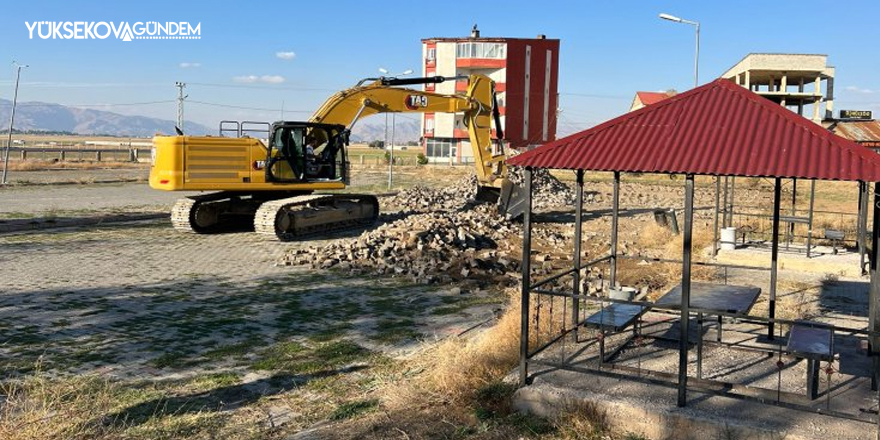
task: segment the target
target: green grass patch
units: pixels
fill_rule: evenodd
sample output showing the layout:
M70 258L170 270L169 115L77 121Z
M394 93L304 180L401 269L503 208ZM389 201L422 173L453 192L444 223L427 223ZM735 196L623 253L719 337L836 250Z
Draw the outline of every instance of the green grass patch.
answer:
M310 335L309 340L316 342L326 342L344 337L354 326L344 321L343 323L335 324L322 329Z
M256 370L287 371L296 374L313 374L335 369L365 358L371 355L371 351L352 342L346 341L337 341L322 343L312 347L293 341L280 343L268 348L260 354L260 358L250 366Z
M234 344L224 345L207 351L202 355L209 360L220 360L228 358L240 358L259 347L265 345L265 341L255 337L254 339L239 343Z
M376 325L376 333L370 338L378 342L389 344L398 344L405 341L417 339L423 335L416 330L416 324L412 319L401 318L397 319L389 318L379 320Z
M335 421L349 419L353 418L365 413L373 410L378 407L379 403L378 399L369 399L367 400L358 400L344 403L340 405L333 411L329 417L329 419Z
M150 362L150 364L157 368L180 368L189 365L190 361L187 359L190 353L183 351L171 351L161 355Z

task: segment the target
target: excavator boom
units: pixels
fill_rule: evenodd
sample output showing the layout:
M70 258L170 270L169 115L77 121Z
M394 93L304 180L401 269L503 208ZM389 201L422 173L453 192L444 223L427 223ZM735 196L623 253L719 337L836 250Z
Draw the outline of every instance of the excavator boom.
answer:
M339 92L328 99L311 117L310 122L330 124L344 124L350 130L359 119L379 113L397 112L402 113L463 113L475 162L475 173L481 190L488 189L497 197L507 173L505 162L506 156L500 143L492 142L492 118L497 115L494 82L484 75L469 75L466 95L449 95L396 87L400 85L439 83L464 77L448 78L440 76L420 78L379 78L364 80L373 82Z

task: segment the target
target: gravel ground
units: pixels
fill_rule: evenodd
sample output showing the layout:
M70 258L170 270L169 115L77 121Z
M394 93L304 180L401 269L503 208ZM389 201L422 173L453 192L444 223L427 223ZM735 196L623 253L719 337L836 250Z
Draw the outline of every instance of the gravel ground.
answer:
M3 291L0 295L0 355L4 360L0 370L17 374L38 368L58 371L103 373L118 377L163 378L194 375L220 368L249 371L253 355L278 342L292 339L350 340L362 346L392 354L412 350L420 340L458 334L480 323L492 320L499 300L486 292L472 293L404 284L398 281L342 276L334 272L275 266L284 254L304 246L323 246L359 231L289 243L266 241L249 232L214 235L180 234L164 219L56 228L24 233L0 233L0 263L5 271ZM185 194L154 191L143 182L132 183L53 185L14 185L0 188L0 225L28 218L53 216L82 221L146 212L167 212L173 201ZM366 172L361 185L384 183L383 174ZM65 173L66 178L85 178L96 170ZM37 171L29 176L48 176Z

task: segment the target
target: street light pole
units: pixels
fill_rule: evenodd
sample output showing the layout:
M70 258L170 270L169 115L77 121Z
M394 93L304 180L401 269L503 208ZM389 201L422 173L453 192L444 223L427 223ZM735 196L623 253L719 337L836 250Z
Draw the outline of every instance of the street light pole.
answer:
M391 137L389 161L388 190L391 190L393 185L393 174L394 152L394 140L395 118L395 113L391 112L391 118L392 122L391 129ZM380 67L379 72L389 77L396 77L408 75L414 72L410 69L408 69L403 72L391 75L387 69ZM387 149L388 133L388 117L386 113L386 124L385 131L386 147Z
M698 76L699 55L700 39L700 24L699 22L683 19L679 17L664 13L660 13L659 18L679 23L689 24L695 26L696 47L695 51L694 72L694 86L695 88L699 85Z
M8 166L9 160L10 148L12 140L12 133L15 114L21 69L30 66L26 65L21 65L13 61L13 65L17 68L15 85L9 127L7 141L5 152L4 166L2 178L2 184L6 186L7 182Z

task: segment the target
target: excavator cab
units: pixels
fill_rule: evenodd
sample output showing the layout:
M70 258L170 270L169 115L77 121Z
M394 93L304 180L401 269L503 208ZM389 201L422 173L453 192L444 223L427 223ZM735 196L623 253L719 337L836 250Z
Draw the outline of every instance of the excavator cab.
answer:
M265 169L267 182L288 183L297 183L319 181L347 181L347 164L345 147L348 143L348 134L343 125L283 121L272 124Z

